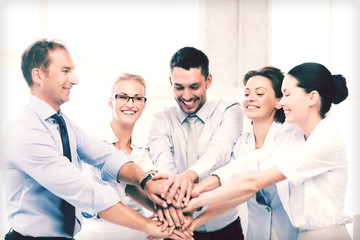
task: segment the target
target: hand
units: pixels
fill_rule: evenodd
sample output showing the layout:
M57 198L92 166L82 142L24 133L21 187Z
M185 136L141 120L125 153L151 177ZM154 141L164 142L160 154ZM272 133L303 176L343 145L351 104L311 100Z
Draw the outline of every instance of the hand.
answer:
M174 225L178 228L180 228L185 222L185 217L181 209L173 207L174 206L169 206L168 208L164 209L162 208L157 211L159 218L160 221L167 221L169 224L169 226L173 226Z
M183 232L187 232L188 234L186 236L190 235L193 236L193 233L199 226L198 227L199 223L197 217L196 219L192 219L192 221L188 221L190 222L188 224L184 224L183 227Z
M196 200L195 199L197 198L192 198L189 202L187 206L183 208L182 209L183 212L186 213L191 213L191 214L195 212L195 210L199 207L195 207L194 204Z
M167 224L166 219L164 223L157 221L157 228L152 230L156 230L151 233L155 235L151 235L147 236L147 239L163 239L165 235L165 238L169 238L179 240L183 240L181 239L188 240L194 240L192 236L194 234L193 233L189 231L185 231L180 228L176 228L175 230L175 226L169 227ZM160 234L158 231L160 227ZM146 231L147 234L150 234L148 233L150 232ZM153 227L153 225L150 226ZM153 233L155 232L156 234ZM165 225L165 229L164 227Z
M177 208L178 208L182 207L182 203L183 201L185 206L187 205L190 199L193 186L193 182L198 178L198 176L195 172L191 170L188 170L180 174L175 174L171 176L165 184L163 188L163 192L161 196L166 199L168 204L172 204ZM175 195L177 195L176 199Z
M159 174L155 176L152 179L146 183L145 187L145 191L150 200L151 200L158 205L164 207L162 208L167 208L168 205L167 204L165 200L160 198L159 196L161 196L163 192L163 185L167 182L168 176L167 174Z

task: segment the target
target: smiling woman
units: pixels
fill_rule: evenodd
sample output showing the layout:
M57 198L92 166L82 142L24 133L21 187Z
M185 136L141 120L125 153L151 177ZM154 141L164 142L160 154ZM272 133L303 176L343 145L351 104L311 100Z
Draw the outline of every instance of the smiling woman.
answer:
M95 138L115 147L117 149L122 151L125 150L139 166L147 172L152 171L157 171L148 155L148 148L145 146L141 146L133 141L132 133L136 123L141 116L146 106L146 83L142 76L125 73L119 77L113 82L110 95L108 102L111 112L112 117L110 123L108 122L98 128L93 134ZM126 236L135 239L145 239L146 235L139 231L127 229L122 229L115 225L96 216L92 216L88 214L83 214L92 219L88 220L85 218L83 231L76 237L80 239L91 239L94 235L100 240L113 239L123 235L125 230ZM143 207L126 195L127 189L124 184L118 184L101 181L101 172L89 164L84 164L84 172L94 180L103 184L110 186L116 190L121 197L121 202L142 214L145 214Z

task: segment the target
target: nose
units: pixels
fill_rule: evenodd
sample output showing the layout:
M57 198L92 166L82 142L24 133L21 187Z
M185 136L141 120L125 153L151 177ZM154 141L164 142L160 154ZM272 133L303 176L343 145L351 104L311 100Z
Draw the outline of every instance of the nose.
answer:
M126 102L125 105L128 107L132 107L134 104L134 98L130 97L129 98Z
M74 85L77 85L78 84L78 80L74 72L72 71L70 74L69 78L71 83Z
M284 97L282 97L279 102L279 105L283 107L285 105L285 101Z
M193 96L192 92L189 88L185 88L183 92L182 98L186 100L190 100Z
M245 100L248 101L254 101L254 93L249 93L248 96L245 96Z

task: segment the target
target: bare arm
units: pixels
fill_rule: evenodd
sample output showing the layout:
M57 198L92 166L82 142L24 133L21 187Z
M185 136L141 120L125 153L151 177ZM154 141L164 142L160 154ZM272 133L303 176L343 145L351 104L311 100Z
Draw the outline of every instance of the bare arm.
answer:
M132 185L128 185L125 187L125 191L127 195L128 195L137 202L147 209L152 212L155 212L154 206L153 202L149 199L145 192L138 186Z
M203 193L198 197L191 200L189 204L192 207L188 209L185 208L186 211L196 209L202 206L210 205L216 203L238 198L245 195L253 195L258 191L266 187L276 183L287 178L280 172L280 171L276 166L271 168L264 171L253 173L245 176L239 177L230 183L215 189L209 192Z
M249 200L253 195L254 194L248 194L237 198L223 202L220 202L212 205L207 209L200 215L195 219L193 221L190 226L186 225L182 228L185 230L186 229L190 232L192 232L199 227L204 224L210 221L223 214L229 210Z
M127 227L145 232L149 235L154 236L161 238L169 237L168 231L161 232L161 226L158 226L157 221L152 220L145 217L139 213L132 209L119 202L115 205L105 210L98 213L99 216L104 219L115 224L121 225Z

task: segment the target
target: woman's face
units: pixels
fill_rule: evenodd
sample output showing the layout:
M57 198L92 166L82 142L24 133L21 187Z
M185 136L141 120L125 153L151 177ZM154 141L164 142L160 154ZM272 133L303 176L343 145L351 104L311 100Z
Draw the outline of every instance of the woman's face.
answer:
M249 79L246 84L244 93L243 106L243 110L245 115L254 122L257 121L261 121L269 119L274 120L275 110L282 108L279 104L279 99L275 98L275 93L273 89L272 82L268 78L261 76L254 76Z
M117 121L121 123L127 124L134 125L135 123L140 117L146 106L146 101L139 101L140 97L145 97L145 89L143 85L136 81L131 79L129 80L124 80L117 83L114 87L113 95L118 94L122 97L116 99L113 97L109 99L109 104L112 110L112 118ZM126 99L126 97L139 97L136 99Z
M283 97L280 102L280 103L283 108L286 117L285 122L290 123L301 125L301 123L305 122L306 116L307 118L309 111L307 98L308 99L308 95L303 88L298 87L298 80L290 75L286 75L283 81L282 86Z

